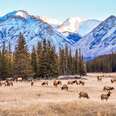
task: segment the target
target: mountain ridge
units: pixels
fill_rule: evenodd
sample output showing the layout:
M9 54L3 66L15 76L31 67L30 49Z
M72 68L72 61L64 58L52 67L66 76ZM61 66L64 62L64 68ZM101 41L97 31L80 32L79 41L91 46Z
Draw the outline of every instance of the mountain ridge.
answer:
M111 15L112 16L110 16L102 22L89 33L86 35L74 45L76 48L80 48L82 51L85 57L88 59L88 57L92 59L98 56L108 54L110 54L113 50L115 53L116 49L116 17Z
M67 43L70 43L66 37L61 34L63 33L57 32L57 30L47 23L41 20L42 19L37 19L36 17L32 15L26 14L27 16L25 17L24 18L20 11L14 11L12 12L8 14L7 14L1 18L0 19L0 43L2 43L4 41L13 41L10 43L16 43L16 41L20 32L23 34L26 39L27 44L28 44L30 45L28 46L33 46L29 44L33 44L34 46L37 42L42 40L42 38L46 38L53 42L55 44L53 45L60 46L64 46L66 42ZM20 15L22 16L19 16L19 12L20 12ZM18 17L17 15L18 12ZM23 13L25 13L24 11Z

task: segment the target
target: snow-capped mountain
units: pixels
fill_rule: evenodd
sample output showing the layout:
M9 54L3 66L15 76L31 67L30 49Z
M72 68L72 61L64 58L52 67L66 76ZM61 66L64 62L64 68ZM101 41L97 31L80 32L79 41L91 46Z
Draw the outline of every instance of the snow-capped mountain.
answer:
M4 40L6 42L11 41L9 42L13 45L15 45L18 38L20 31L23 34L26 40L28 46L30 47L37 44L37 42L42 40L44 38L49 39L55 46L60 47L64 46L66 42L67 43L71 44L70 43L66 37L61 33L57 31L57 30L47 23L40 19L28 14L26 11L18 10L20 11L15 11L7 14L4 16L0 18L0 44L2 44Z
M102 22L88 34L81 39L74 45L76 49L77 48L80 48L83 54L86 59L92 59L98 56L108 54L112 52L116 52L116 18L115 16L111 16L107 18L107 19Z
M62 24L58 26L58 30L63 33L70 32L78 32L79 30L80 21L81 23L83 20L83 18L77 17L72 17L67 19L62 23Z
M54 27L56 27L62 24L62 22L54 18L49 18L46 16L40 16L36 17L51 25Z
M98 56L111 53L112 52L116 52L116 18L115 16L111 16L107 18L107 19L101 22L94 20L89 20L87 21L76 18L76 22L74 18L68 19L62 24L61 25L56 21L58 23L54 23L55 21L50 24L50 20L44 18L33 16L29 14L25 11L20 10L18 11L14 11L5 15L5 16L0 17L0 47L5 40L6 44L10 42L13 46L14 47L15 47L20 32L23 34L26 40L28 46L30 49L33 45L37 45L37 42L42 40L45 38L50 40L57 48L62 47L67 43L71 48L73 50L80 48L83 54L86 59L92 59ZM85 35L85 31L87 33L88 30L93 30L86 35ZM84 33L85 37L84 35L83 37L78 33L80 32ZM53 24L59 25L58 28L54 27ZM62 29L61 33L57 29ZM66 28L62 27L65 26Z
M87 19L89 20L82 21L80 24L78 33L82 36L84 36L90 32L96 27L100 24L101 21L96 20L92 19Z
M80 35L81 36L83 36L87 34L99 24L100 24L100 21L92 19L88 19L77 17L72 17L67 19L62 23L62 24L58 26L58 31L61 32L66 36L68 36L70 32L71 33L76 33Z

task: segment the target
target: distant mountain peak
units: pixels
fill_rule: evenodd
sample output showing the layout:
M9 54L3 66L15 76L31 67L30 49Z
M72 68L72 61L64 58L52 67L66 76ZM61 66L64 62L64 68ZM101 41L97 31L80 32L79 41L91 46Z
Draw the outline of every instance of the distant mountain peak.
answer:
M69 21L67 22L73 22L78 21L76 22L81 22L85 19L81 17L70 17L66 19L65 22Z
M57 47L63 47L67 42L70 46L70 41L68 41L68 40L63 34L59 32L53 27L49 24L40 19L35 16L28 14L26 11L20 10L16 11L14 11L9 13L2 17L0 17L0 44L5 41L6 43L7 44L9 40L13 47L14 48L17 42L18 37L20 32L23 34L26 40L28 46L30 49L33 45L37 45L37 42L43 40L43 38L45 38L49 40Z
M115 15L111 15L105 20L109 19L116 18L116 16Z
M94 58L102 55L109 54L113 51L116 52L116 17L112 15L110 16L106 19L103 21L89 33L79 40L79 42L76 42L78 43L74 45L78 47L76 48L80 48L82 51L84 55L84 57L89 58Z
M21 16L19 17L27 18L29 15L27 11L22 10L18 10L17 12L16 10L16 16Z
M50 18L46 16L37 16L37 18L38 18L49 24L53 26L57 26L61 24L62 22L54 18Z
M60 32L78 32L80 23L81 22L83 21L83 18L79 17L72 17L68 18L58 27Z

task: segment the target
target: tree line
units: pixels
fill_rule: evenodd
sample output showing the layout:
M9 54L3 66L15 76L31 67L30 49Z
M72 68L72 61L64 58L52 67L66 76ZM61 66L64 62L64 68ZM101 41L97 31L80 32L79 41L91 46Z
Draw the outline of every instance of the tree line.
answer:
M116 72L116 53L111 52L113 53L111 54L98 57L95 59L91 61L87 62L87 71L90 72L106 72L104 73L112 72Z
M60 75L69 75L74 74L85 75L86 73L86 63L84 62L83 55L82 55L80 50L76 50L73 54L70 48L68 48L68 44L67 46L66 44L64 48L59 48L59 50L57 52L55 46L49 41L46 39L44 39L40 42L38 42L37 46L33 46L33 48L31 52L28 50L24 36L20 33L17 43L17 44L14 51L12 51L11 46L13 46L9 43L10 44L6 46L6 44L4 41L0 51L0 79L5 79L10 77L14 78L19 77L23 77L21 78L26 79L30 77L37 78L49 79L58 77Z

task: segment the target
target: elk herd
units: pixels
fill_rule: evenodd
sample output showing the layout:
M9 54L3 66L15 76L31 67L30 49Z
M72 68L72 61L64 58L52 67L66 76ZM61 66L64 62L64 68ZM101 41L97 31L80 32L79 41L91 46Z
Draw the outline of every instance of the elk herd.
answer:
M84 86L86 85L86 81L84 81L81 79L78 79L74 80L67 80L64 84L62 80L53 80L52 84L54 88L60 87L61 90L69 91L70 86L76 85L77 86L81 86L79 85ZM104 86L102 90L104 93L101 94L100 97L101 100L105 100L107 101L111 95L113 91L115 88L112 86ZM0 87L2 86L6 87L7 86L9 87L15 85L12 83L17 82L22 82L22 78L18 78L14 80L12 79L8 79L3 81L2 79L0 82ZM87 99L91 98L88 93L84 91L80 91L78 94L78 96L81 100L81 98L85 98ZM45 80L46 81L42 81L41 84L42 87L47 86L49 86L49 81ZM99 84L100 81L103 81L103 77L105 76L97 76L96 78ZM31 80L29 81L31 86L34 86L35 81L33 80ZM114 83L116 82L116 79L112 79L110 80L112 85Z

